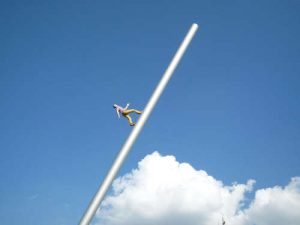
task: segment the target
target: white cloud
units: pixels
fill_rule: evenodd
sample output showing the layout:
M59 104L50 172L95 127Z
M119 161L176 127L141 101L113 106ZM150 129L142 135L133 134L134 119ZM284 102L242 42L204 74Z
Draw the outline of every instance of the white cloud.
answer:
M259 225L270 225L268 224L277 225L281 224L294 225L300 225L300 177L294 177L288 185L284 188L277 186L270 188L265 189L257 190L255 194L255 198L252 202L249 208L245 210L236 219L236 224L243 224L250 225L254 224Z
M197 171L192 166L187 163L180 163L172 156L161 156L159 153L155 152L147 156L138 164L138 168L127 174L115 180L113 184L113 194L107 197L101 205L100 209L97 213L97 225L166 225L170 224L175 225L203 225L220 224L221 215L223 214L228 224L239 225L265 225L269 224L276 225L293 225L300 224L300 177L293 178L289 184L283 188L277 186L272 188L257 190L254 198L249 207L242 207L245 200L245 192L252 192L252 187L255 182L251 179L245 184L233 184L229 186L224 185L221 181L217 180L202 170Z

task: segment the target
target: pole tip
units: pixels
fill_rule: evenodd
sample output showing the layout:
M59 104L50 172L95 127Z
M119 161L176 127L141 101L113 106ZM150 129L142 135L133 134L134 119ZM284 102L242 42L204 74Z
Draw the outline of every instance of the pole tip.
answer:
M197 23L193 23L192 26L193 27L198 28L198 24Z

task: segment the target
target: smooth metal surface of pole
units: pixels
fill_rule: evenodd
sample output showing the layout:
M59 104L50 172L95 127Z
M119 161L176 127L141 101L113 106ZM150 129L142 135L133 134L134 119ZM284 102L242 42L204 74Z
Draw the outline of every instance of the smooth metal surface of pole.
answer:
M162 93L171 77L179 62L192 39L198 28L198 25L194 23L187 34L176 53L167 69L161 79L159 83L146 106L143 111L137 123L130 134L122 147L111 168L103 181L103 182L90 204L82 218L79 225L88 225L91 221L107 191L109 187L116 175L126 157L139 134L157 102Z

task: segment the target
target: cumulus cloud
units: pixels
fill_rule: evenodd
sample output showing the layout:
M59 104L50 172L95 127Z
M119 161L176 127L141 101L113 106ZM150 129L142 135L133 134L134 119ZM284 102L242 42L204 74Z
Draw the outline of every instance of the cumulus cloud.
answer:
M291 179L289 184L283 188L278 186L271 188L261 189L256 191L254 199L248 209L247 209L240 213L241 214L234 219L236 224L241 224L250 225L254 224L261 225L266 225L273 224L277 225L281 224L296 225L300 225L300 177L295 177Z
M190 164L177 162L174 156L161 156L157 151L139 161L138 168L114 181L112 194L106 197L97 213L97 225L165 225L169 224L176 225L202 225L221 224L221 218L223 214L227 224L240 225L265 225L269 224L276 225L283 225L281 224L293 225L300 224L300 177L293 178L287 186L282 188L278 186L265 189L257 190L254 198L249 205L244 205L246 199L245 194L252 191L255 180L249 180L244 184L235 183L231 185L225 185L220 181L209 175L205 171L194 169Z

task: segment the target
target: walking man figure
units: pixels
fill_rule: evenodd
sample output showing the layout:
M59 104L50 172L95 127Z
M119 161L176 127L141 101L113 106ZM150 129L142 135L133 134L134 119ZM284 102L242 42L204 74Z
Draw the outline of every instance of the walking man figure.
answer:
M116 104L113 105L113 109L114 107L117 113L119 118L120 118L120 114L122 114L122 116L126 117L130 126L134 126L135 124L132 120L132 119L129 114L135 112L133 113L140 114L143 112L135 109L128 109L129 105L129 102L124 109L123 107L122 107Z

